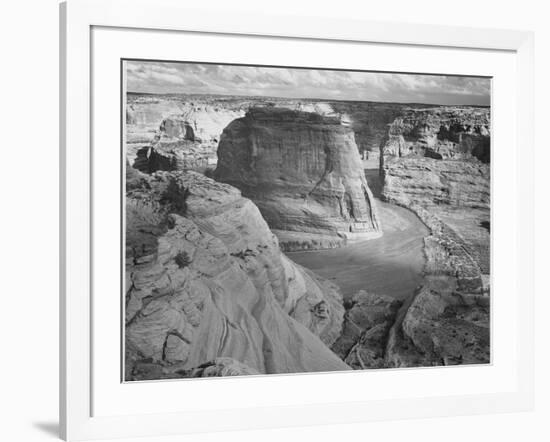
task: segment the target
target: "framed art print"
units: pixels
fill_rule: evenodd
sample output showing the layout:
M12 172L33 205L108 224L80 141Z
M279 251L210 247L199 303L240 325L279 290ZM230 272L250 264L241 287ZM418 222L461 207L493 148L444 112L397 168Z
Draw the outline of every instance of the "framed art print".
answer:
M152 435L520 410L532 407L532 149L532 35L524 32L330 20L307 17L244 16L186 9L169 0L133 2L72 0L62 5L62 128L61 427L65 440Z

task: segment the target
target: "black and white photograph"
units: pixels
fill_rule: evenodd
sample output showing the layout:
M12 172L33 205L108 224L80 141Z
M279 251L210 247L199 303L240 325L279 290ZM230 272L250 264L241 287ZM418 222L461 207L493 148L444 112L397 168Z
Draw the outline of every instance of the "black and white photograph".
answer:
M448 366L491 363L490 267L491 209L491 77L321 69L128 59L121 61L122 168L121 173L123 249L123 381L131 381Z

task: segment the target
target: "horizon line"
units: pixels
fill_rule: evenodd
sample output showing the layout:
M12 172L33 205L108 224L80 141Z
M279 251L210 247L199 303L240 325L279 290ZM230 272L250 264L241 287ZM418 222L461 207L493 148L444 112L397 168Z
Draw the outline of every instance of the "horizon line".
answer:
M311 97L290 97L284 96L250 95L220 94L222 93L196 93L174 92L154 92L132 91L126 91L126 94L154 95L161 96L173 95L190 96L204 96L252 98L276 99L309 100L313 100L329 102L343 102L366 103L382 103L391 104L414 105L436 106L443 107L468 107L491 108L491 104L484 105L482 104L450 104L432 103L412 101L411 102L403 101L386 101L364 100L340 99L330 99Z

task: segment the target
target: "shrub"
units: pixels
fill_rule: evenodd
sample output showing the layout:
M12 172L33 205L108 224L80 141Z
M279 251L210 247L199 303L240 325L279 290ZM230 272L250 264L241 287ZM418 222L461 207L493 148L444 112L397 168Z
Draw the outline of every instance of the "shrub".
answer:
M176 264L181 268L185 268L186 267L190 264L191 260L188 255L186 251L181 251L176 255L175 260Z

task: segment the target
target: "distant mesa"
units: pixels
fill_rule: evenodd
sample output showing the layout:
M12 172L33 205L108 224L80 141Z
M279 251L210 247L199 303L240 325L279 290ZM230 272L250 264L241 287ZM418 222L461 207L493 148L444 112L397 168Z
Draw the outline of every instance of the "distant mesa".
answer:
M339 246L351 239L376 237L381 235L377 212L371 191L368 186L352 129L342 123L339 117L277 107L251 107L243 118L237 119L227 126L222 133L218 149L218 164L214 174L216 180L228 183L240 189L245 196L253 200L270 226L279 237L282 247L288 250Z

